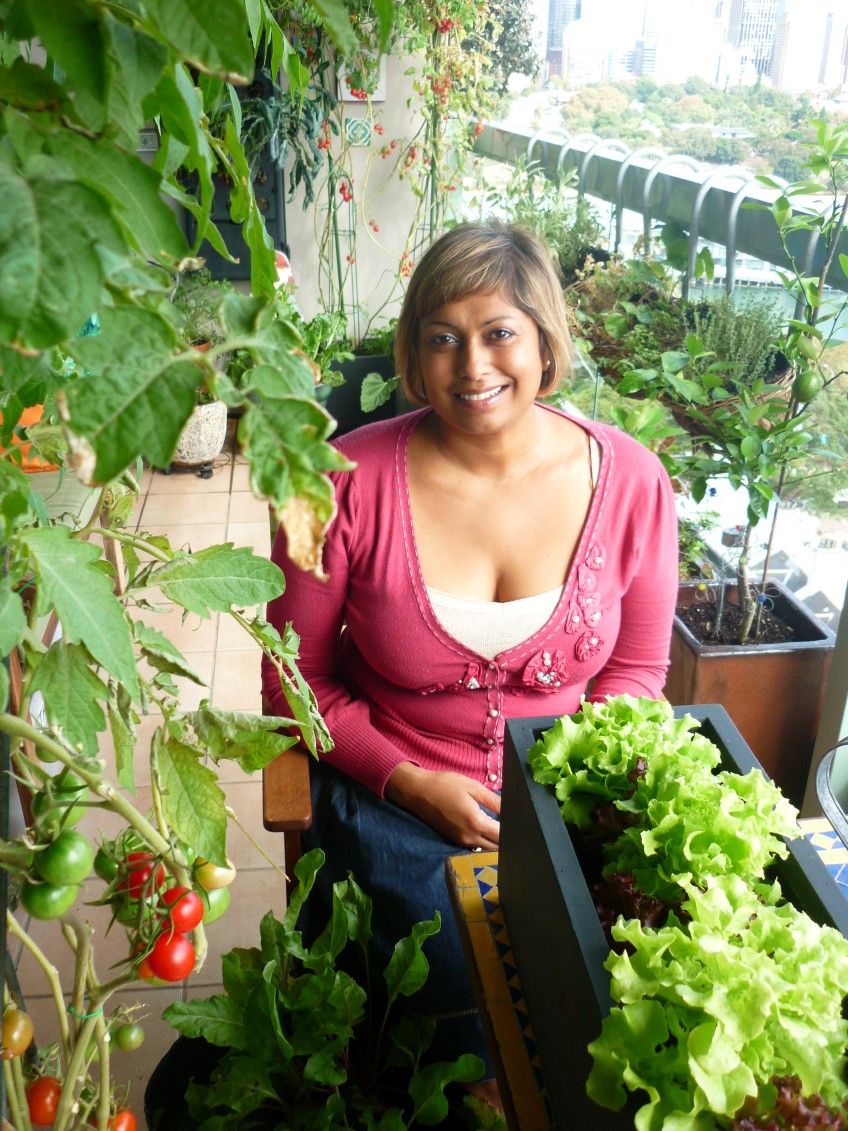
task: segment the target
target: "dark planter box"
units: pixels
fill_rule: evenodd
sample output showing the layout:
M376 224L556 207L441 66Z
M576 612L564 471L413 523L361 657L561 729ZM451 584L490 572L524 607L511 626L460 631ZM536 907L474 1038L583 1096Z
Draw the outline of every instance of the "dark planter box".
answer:
M555 797L549 789L534 782L527 764L527 750L555 721L555 716L507 721L498 877L499 897L541 1061L557 1129L585 1128L589 1131L633 1131L633 1111L610 1112L587 1098L585 1087L592 1063L586 1047L600 1034L602 1021L610 1010L609 977L603 965L610 952L567 827L563 823ZM848 902L808 841L802 837L790 843L790 855L775 868L785 896L819 923L832 924L848 938ZM709 705L676 707L675 715L691 714L701 721L701 731L721 749L724 768L745 774L759 765L721 706Z
M664 694L671 704L721 704L767 773L796 806L802 806L835 642L835 634L779 582L768 581L769 594L774 593L774 612L797 632L797 640L784 644L707 645L700 642L679 618L675 617L671 646L671 661ZM690 606L696 599L697 582L681 584L677 606ZM729 586L727 599L736 602L736 586Z
M376 373L385 381L395 376L394 359L387 355L362 355L332 366L344 375L344 385L330 387L325 403L326 410L336 419L338 427L333 435L339 436L365 424L394 417L401 411L399 397L396 392L382 405L370 412L363 412L360 401L362 383L369 373Z

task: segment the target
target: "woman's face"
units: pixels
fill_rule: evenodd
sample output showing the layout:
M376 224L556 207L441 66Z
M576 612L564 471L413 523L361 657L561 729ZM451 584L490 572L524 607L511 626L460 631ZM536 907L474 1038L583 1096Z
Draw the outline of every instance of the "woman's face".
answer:
M465 431L488 433L497 431L521 419L534 403L549 359L540 344L540 330L534 319L495 291L466 296L434 309L422 317L419 327L418 354L424 391L430 404L443 421Z

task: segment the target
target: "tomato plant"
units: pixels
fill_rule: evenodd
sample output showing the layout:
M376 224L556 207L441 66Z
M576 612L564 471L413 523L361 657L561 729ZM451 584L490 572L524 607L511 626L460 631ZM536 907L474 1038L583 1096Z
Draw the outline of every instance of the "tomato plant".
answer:
M26 880L21 888L20 901L25 910L35 919L50 920L58 918L69 910L75 902L79 889L78 885L55 885L47 883L33 883Z
M2 1027L2 1059L7 1060L21 1055L30 1046L33 1035L33 1024L29 1014L22 1010L13 1007L6 1010L3 1016Z
M209 891L229 886L234 880L236 876L236 871L231 861L227 860L227 866L220 866L202 858L198 857L194 865L194 877L197 884L205 890Z
M127 857L125 868L127 873L120 883L121 890L126 891L131 898L137 899L161 887L165 881L165 869L161 863L157 864L156 859L150 852L131 852Z
M188 933L198 926L203 918L204 908L200 897L197 893L186 887L174 887L162 893L161 899L167 908L167 919L173 931L180 934Z
M229 907L231 896L229 887L206 890L203 894L205 906L202 922L206 925L213 923L223 915Z
M127 1023L118 1025L114 1028L113 1033L114 1041L118 1048L124 1051L131 1051L140 1047L145 1038L145 1032L142 1026L137 1023Z
M177 982L188 976L194 968L195 952L192 942L184 935L165 932L157 938L147 958L150 970L154 976L168 982Z
M43 1076L35 1079L27 1086L26 1093L30 1119L35 1126L48 1126L53 1123L57 1112L61 1089L61 1083L56 1077L48 1076Z
M85 836L72 829L64 829L48 847L38 854L35 865L36 871L48 883L58 886L81 883L90 873L94 857L92 849Z

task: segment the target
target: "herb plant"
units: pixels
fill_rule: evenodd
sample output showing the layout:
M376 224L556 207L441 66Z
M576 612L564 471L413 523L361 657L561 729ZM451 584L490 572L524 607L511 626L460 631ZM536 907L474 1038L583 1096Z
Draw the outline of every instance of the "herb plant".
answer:
M626 891L633 906L648 912L644 919L620 916L611 929L614 948L606 964L616 1003L590 1047L595 1062L588 1083L588 1094L602 1106L620 1109L630 1092L647 1093L635 1119L638 1131L677 1131L684 1127L707 1131L728 1126L736 1112L773 1109L779 1077L798 1076L803 1093L837 1106L844 1098L845 1051L848 1029L841 1007L848 990L848 942L833 928L819 925L784 899L778 883L768 880L769 863L788 854L783 838L797 836L796 811L758 770L743 776L718 769L720 754L689 715L676 720L669 704L621 696L560 719L528 752L534 779L553 788L566 823L603 838L603 881L595 895L600 905L610 902L610 886Z
M259 948L238 948L223 957L223 980L228 994L171 1004L163 1016L186 1036L200 1037L225 1050L207 1086L192 1082L185 1093L189 1112L199 1131L237 1124L244 1131L288 1127L311 1128L380 1128L390 1131L442 1123L451 1110L445 1086L479 1079L483 1071L482 1060L467 1054L450 1063L426 1063L435 1022L401 1013L399 999L413 995L425 982L429 971L422 945L440 929L440 917L414 925L409 936L399 941L383 973L386 1004L381 1016L374 1012L366 990L335 963L348 944L361 949L369 987L377 974L368 967L372 904L352 878L334 885L333 914L323 933L307 948L294 924L325 857L318 848L300 858L295 871L298 880L282 923L269 912L261 921ZM474 1102L468 1101L469 1127L491 1125L473 1121Z

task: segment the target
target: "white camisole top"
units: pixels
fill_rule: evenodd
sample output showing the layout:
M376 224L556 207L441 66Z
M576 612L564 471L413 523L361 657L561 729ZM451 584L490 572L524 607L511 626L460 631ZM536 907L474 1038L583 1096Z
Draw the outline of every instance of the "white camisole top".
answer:
M471 600L428 587L427 591L434 613L445 630L458 641L478 654L490 659L526 640L545 625L553 613L560 599L563 587L509 602L494 602ZM593 488L597 478L600 450L595 440L589 442L589 463L590 484Z

